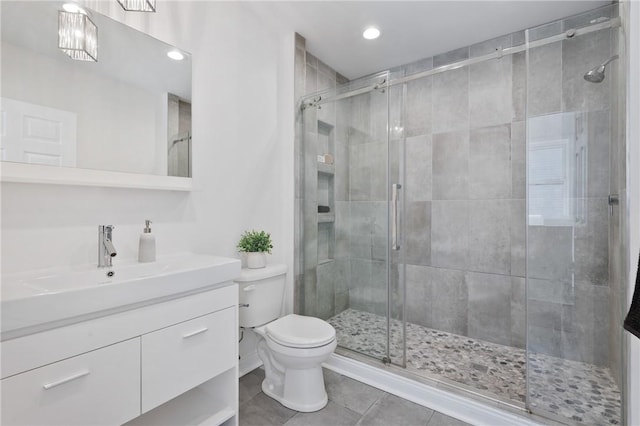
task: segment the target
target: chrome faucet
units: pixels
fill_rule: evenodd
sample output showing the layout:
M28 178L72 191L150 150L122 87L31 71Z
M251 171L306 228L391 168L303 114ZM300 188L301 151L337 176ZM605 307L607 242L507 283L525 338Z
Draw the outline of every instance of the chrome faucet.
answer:
M112 258L117 255L115 248L112 242L112 232L115 226L111 225L99 225L98 238L99 239L98 246L98 267L112 267Z

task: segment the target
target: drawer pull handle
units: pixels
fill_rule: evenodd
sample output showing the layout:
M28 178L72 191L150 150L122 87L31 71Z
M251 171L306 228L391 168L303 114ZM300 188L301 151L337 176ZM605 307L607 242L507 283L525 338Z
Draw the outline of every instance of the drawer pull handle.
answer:
M206 327L201 328L203 329L199 329L197 330L184 335L183 334L183 339L185 339L198 335L207 331L208 331L208 328Z
M43 385L43 389L48 390L58 386L75 380L88 375L91 373L87 370L85 370L72 375L54 382L47 383Z

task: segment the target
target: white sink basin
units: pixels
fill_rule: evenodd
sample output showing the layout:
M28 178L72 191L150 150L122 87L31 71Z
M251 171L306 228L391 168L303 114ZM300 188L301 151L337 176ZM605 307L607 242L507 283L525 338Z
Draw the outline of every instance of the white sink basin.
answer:
M157 258L157 262L143 263L114 260L113 268L98 268L94 265L72 268L57 268L3 276L1 292L1 331L3 340L61 325L107 314L112 311L123 310L150 303L156 299L176 297L181 294L221 285L239 276L241 267L238 259L192 254L182 254Z

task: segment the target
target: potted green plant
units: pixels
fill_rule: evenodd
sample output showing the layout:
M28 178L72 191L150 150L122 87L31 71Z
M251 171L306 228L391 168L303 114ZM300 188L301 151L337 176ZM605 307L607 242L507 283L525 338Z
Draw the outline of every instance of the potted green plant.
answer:
M246 231L242 234L237 247L241 253L246 253L246 264L248 268L253 269L262 268L266 266L266 253L270 254L273 247L270 233L263 231L253 231Z

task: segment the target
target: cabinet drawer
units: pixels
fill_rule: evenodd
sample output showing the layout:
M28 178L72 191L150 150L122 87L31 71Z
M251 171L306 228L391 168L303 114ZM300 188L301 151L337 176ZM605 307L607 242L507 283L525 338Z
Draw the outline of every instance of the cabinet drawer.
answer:
M136 338L3 379L1 383L2 389L2 425L108 425L121 424L139 415L140 411L140 340Z
M235 306L194 319L154 332L142 336L142 406L142 414L206 381L234 366L237 360L237 312Z

